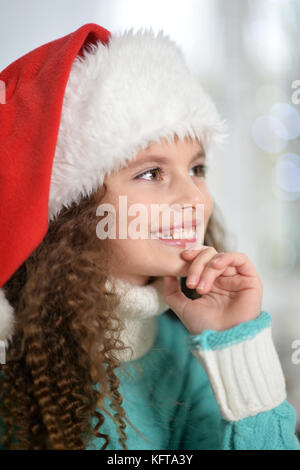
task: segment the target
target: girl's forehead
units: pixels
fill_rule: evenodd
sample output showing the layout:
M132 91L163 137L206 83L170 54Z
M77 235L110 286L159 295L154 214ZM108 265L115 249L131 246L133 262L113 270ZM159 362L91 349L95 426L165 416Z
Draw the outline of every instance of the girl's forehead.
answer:
M171 148L175 146L193 146L197 147L197 146L202 148L202 144L200 140L197 138L193 139L191 136L187 136L183 139L180 139L177 134L175 134L173 140L169 141L165 138L162 138L160 142L153 141L148 144L142 151L145 152L153 150L155 148Z
M135 156L135 158L130 161L129 165L133 164L148 155L156 155L172 154L176 150L183 150L189 152L191 151L194 155L195 152L200 152L204 153L203 147L201 143L198 139L194 140L191 138L185 138L183 141L177 138L170 142L165 139L160 143L156 142L151 143L146 147L138 152Z

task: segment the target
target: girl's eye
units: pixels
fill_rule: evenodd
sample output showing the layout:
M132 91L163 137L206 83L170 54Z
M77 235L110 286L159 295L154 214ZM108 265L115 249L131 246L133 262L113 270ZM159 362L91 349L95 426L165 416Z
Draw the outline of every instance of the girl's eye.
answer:
M197 176L201 176L199 177L204 176L205 178L207 171L207 165L203 164L200 164L195 166L191 169L195 170L193 169L198 169L198 174L195 175Z
M156 168L150 169L144 172L143 173L136 176L135 179L143 179L145 178L140 178L143 176L149 173L154 173L160 171L161 175L162 174L164 173L162 169L158 167Z
M151 169L150 169L136 176L135 179L145 179L145 178L142 178L143 176L148 174L151 173L155 173L159 172L161 174L159 175L164 175L164 171L159 167ZM195 170L194 169L198 170L196 176L202 177L204 176L205 177L207 169L207 165L200 164L195 166L191 169ZM150 177L150 181L154 179L151 178ZM147 177L146 179L148 179L149 180Z

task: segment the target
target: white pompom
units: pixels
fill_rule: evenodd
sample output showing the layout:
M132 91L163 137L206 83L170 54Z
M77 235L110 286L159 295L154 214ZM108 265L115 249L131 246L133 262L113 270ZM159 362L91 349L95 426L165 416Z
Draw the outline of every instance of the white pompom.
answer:
M14 316L14 310L8 301L5 295L4 290L0 288L0 340L8 342L4 340L11 340L14 330L14 325L15 321Z

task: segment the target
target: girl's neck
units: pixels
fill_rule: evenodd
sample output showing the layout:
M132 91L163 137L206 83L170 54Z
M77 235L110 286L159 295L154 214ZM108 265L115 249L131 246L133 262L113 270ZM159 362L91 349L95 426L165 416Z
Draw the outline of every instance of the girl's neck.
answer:
M123 280L110 276L105 285L107 292L116 292L120 298L120 303L114 311L117 317L123 320L124 326L119 338L124 342L124 345L132 347L132 352L129 348L122 351L116 351L115 354L121 362L126 362L135 360L143 356L150 350L153 345L157 331L157 316L170 308L165 302L162 296L163 288L163 277L150 277L148 283L142 287Z

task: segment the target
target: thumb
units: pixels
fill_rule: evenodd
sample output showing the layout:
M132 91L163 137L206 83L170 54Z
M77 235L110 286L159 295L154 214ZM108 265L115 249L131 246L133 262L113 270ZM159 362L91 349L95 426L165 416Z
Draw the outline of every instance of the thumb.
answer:
M171 276L164 276L163 281L163 297L165 301L174 312L181 318L182 314L184 310L185 306L189 300L183 293L181 290L180 282L177 277Z

